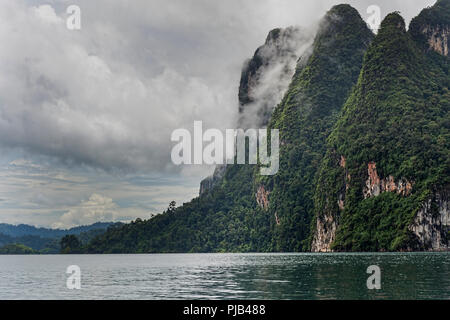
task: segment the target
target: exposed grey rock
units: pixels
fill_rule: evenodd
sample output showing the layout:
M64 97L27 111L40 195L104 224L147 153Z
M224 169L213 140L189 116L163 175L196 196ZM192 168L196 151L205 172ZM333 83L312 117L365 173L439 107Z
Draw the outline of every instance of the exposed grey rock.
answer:
M422 208L418 211L414 220L408 229L417 237L417 244L418 248L410 248L413 249L417 249L439 251L449 249L448 231L450 230L450 216L449 189L444 189L444 190L437 192L423 204Z
M201 195L211 190L221 182L227 167L226 165L217 165L215 169L214 174L210 176L201 181L200 186L200 192L199 194Z

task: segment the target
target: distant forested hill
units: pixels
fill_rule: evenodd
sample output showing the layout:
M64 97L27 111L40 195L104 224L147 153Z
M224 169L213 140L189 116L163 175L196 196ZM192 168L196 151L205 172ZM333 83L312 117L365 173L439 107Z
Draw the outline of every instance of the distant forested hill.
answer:
M66 230L43 228L39 228L32 226L23 224L19 225L4 224L0 224L0 253L12 252L16 247L20 252L25 246L28 247L33 251L28 250L22 251L29 253L58 253L60 249L60 239L67 235L76 235L82 243L88 243L90 240L106 231L108 227L115 225L120 225L120 223L100 222L91 225L75 227ZM24 246L18 246L19 244Z
M38 236L44 238L58 238L70 234L78 234L89 231L95 229L106 229L113 223L109 222L98 222L91 225L74 227L69 229L60 229L40 228L33 226L24 224L16 225L0 223L0 234L2 234L14 237L27 236Z

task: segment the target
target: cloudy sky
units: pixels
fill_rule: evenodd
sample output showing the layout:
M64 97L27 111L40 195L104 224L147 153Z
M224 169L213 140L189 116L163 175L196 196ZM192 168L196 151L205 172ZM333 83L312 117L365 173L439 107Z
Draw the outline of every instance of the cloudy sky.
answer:
M213 168L193 166L181 168L173 166L170 160L171 132L178 128L192 129L194 120L202 120L205 127L222 129L235 127L237 112L237 92L242 65L264 41L269 29L294 25L310 27L337 1L297 0L137 0L133 1L115 0L47 0L0 0L0 222L21 223L63 228L101 221L128 221L138 217L145 218L164 209L172 199L181 204L196 196L200 180L210 173ZM425 7L434 4L434 0L349 1L366 19L368 5L379 5L383 16L392 11L399 11L408 21ZM68 30L66 8L73 3L81 8L81 30Z

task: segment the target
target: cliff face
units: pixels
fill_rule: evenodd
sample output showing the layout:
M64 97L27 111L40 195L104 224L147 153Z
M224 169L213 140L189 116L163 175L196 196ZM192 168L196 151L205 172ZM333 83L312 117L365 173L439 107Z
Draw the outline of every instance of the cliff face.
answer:
M262 185L258 187L256 194L256 201L259 206L260 207L265 210L267 210L269 207L269 199L270 192L265 190L264 185L263 187Z
M450 0L439 0L434 6L423 10L419 15L419 16L413 19L410 26L410 32L414 38L426 48L426 49L434 51L444 56L448 56L449 52L450 19Z
M445 189L436 192L426 201L417 213L411 225L409 226L409 230L413 233L417 240L417 242L410 246L409 250L431 250L436 251L445 250L450 248L450 238L447 236L450 231L450 203L449 199L450 193L450 189Z
M279 106L274 111L269 127L280 130L280 170L276 176L259 178L259 184L264 186L266 190L270 191L268 212L277 215L279 223L272 225L273 235L273 247L279 251L299 251L304 250L310 231L313 212L313 197L317 171L325 151L325 142L352 87L356 83L362 64L364 53L373 38L373 34L362 19L357 10L348 5L339 5L332 8L321 21L318 32L314 40L311 53L308 58L299 60L294 76L287 92ZM324 229L327 233L332 226Z
M450 89L448 43L450 0L438 0L435 6L426 9L412 21L408 32L401 16L395 13L386 16L375 38L356 10L348 5L334 6L323 19L313 40L308 32L296 28L276 29L270 32L265 43L244 66L240 86L240 127L247 128L261 126L280 130L280 171L274 176L260 176L256 165L230 165L217 167L213 176L204 180L200 187L200 197L146 221L137 221L109 231L89 244L87 250L92 253L107 252L263 252L276 251L295 252L309 250L316 252L341 251L378 251L445 250L449 247L450 231L449 195L450 191Z
M291 81L298 61L300 59L304 60L308 57L314 34L313 30L296 27L290 27L286 28L278 28L270 31L264 44L257 49L252 58L245 62L242 70L239 88L239 115L237 127L245 129L252 128L261 128L267 126L269 120L275 107L279 104ZM217 167L212 175L201 181L200 186L200 195L204 194L220 184L226 169L226 165L222 165Z
M311 252L331 252L331 244L334 242L338 225L338 221L334 215L329 212L325 212L325 213L316 219L315 225L314 236L311 245Z
M221 184L219 183L221 182L226 170L227 165L217 165L215 169L213 175L210 176L201 181L200 186L200 190L199 194L201 195L206 193L211 190L215 187Z
M296 63L300 56L306 53L311 44L312 34L311 30L305 30L298 27L289 27L284 29L278 28L270 31L264 44L257 49L253 57L244 63L241 75L238 97L239 97L239 115L237 127L245 129L252 128L261 128L266 126L276 105L280 102L283 95L288 87L294 72ZM220 184L226 170L226 165L221 165L216 168L213 174L200 182L200 195L204 194Z
M297 27L290 27L283 29L280 28L270 31L264 44L256 50L254 56L245 63L242 71L239 89L239 108L240 116L238 124L239 128L258 128L266 126L276 105L280 102L288 87L292 79L295 69L297 61L301 56L307 56L313 39L313 34L312 30L308 30Z
M425 10L419 17L413 20L408 33L402 18L396 13L388 15L383 22L379 32L366 54L358 83L344 106L342 114L328 140L327 154L322 162L315 198L315 218L311 243L311 251L385 251L408 250L442 250L448 248L448 196L450 164L450 151L448 143L449 127L445 124L449 117L448 36L447 20L439 20L438 17L447 17L447 13L434 7ZM437 7L448 10L449 0L438 1Z
M443 27L427 25L422 29L422 33L425 35L428 40L429 47L433 50L442 55L448 56L449 52L449 44L450 28L449 26Z
M368 179L366 180L365 187L363 190L364 198L367 199L367 198L377 196L384 192L395 192L404 196L408 196L411 192L413 183L405 179L400 179L396 182L394 176L390 175L386 178L381 179L378 174L376 167L376 163L372 162L369 162L368 167Z

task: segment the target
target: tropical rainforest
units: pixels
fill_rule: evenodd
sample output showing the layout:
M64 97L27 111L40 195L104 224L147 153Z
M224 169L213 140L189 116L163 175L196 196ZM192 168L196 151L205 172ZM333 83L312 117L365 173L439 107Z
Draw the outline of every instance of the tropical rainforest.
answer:
M449 208L450 180L450 117L449 66L450 0L438 0L434 6L423 10L408 26L398 12L387 14L375 35L356 10L348 5L335 5L321 21L310 47L297 57L282 99L268 109L265 105L263 124L280 132L280 170L275 176L260 176L257 165L228 165L203 184L200 196L178 207L171 205L166 211L147 220L138 219L128 224L110 226L107 231L84 243L73 236L63 239L60 250L64 253L145 253L168 252L288 252L449 250L450 212ZM288 57L296 51L283 47L283 42L301 29L276 29L269 33L267 41L244 66L240 84L240 112L244 111L258 99L253 96L265 70L280 59ZM268 59L263 54L268 47L274 47L275 58Z

